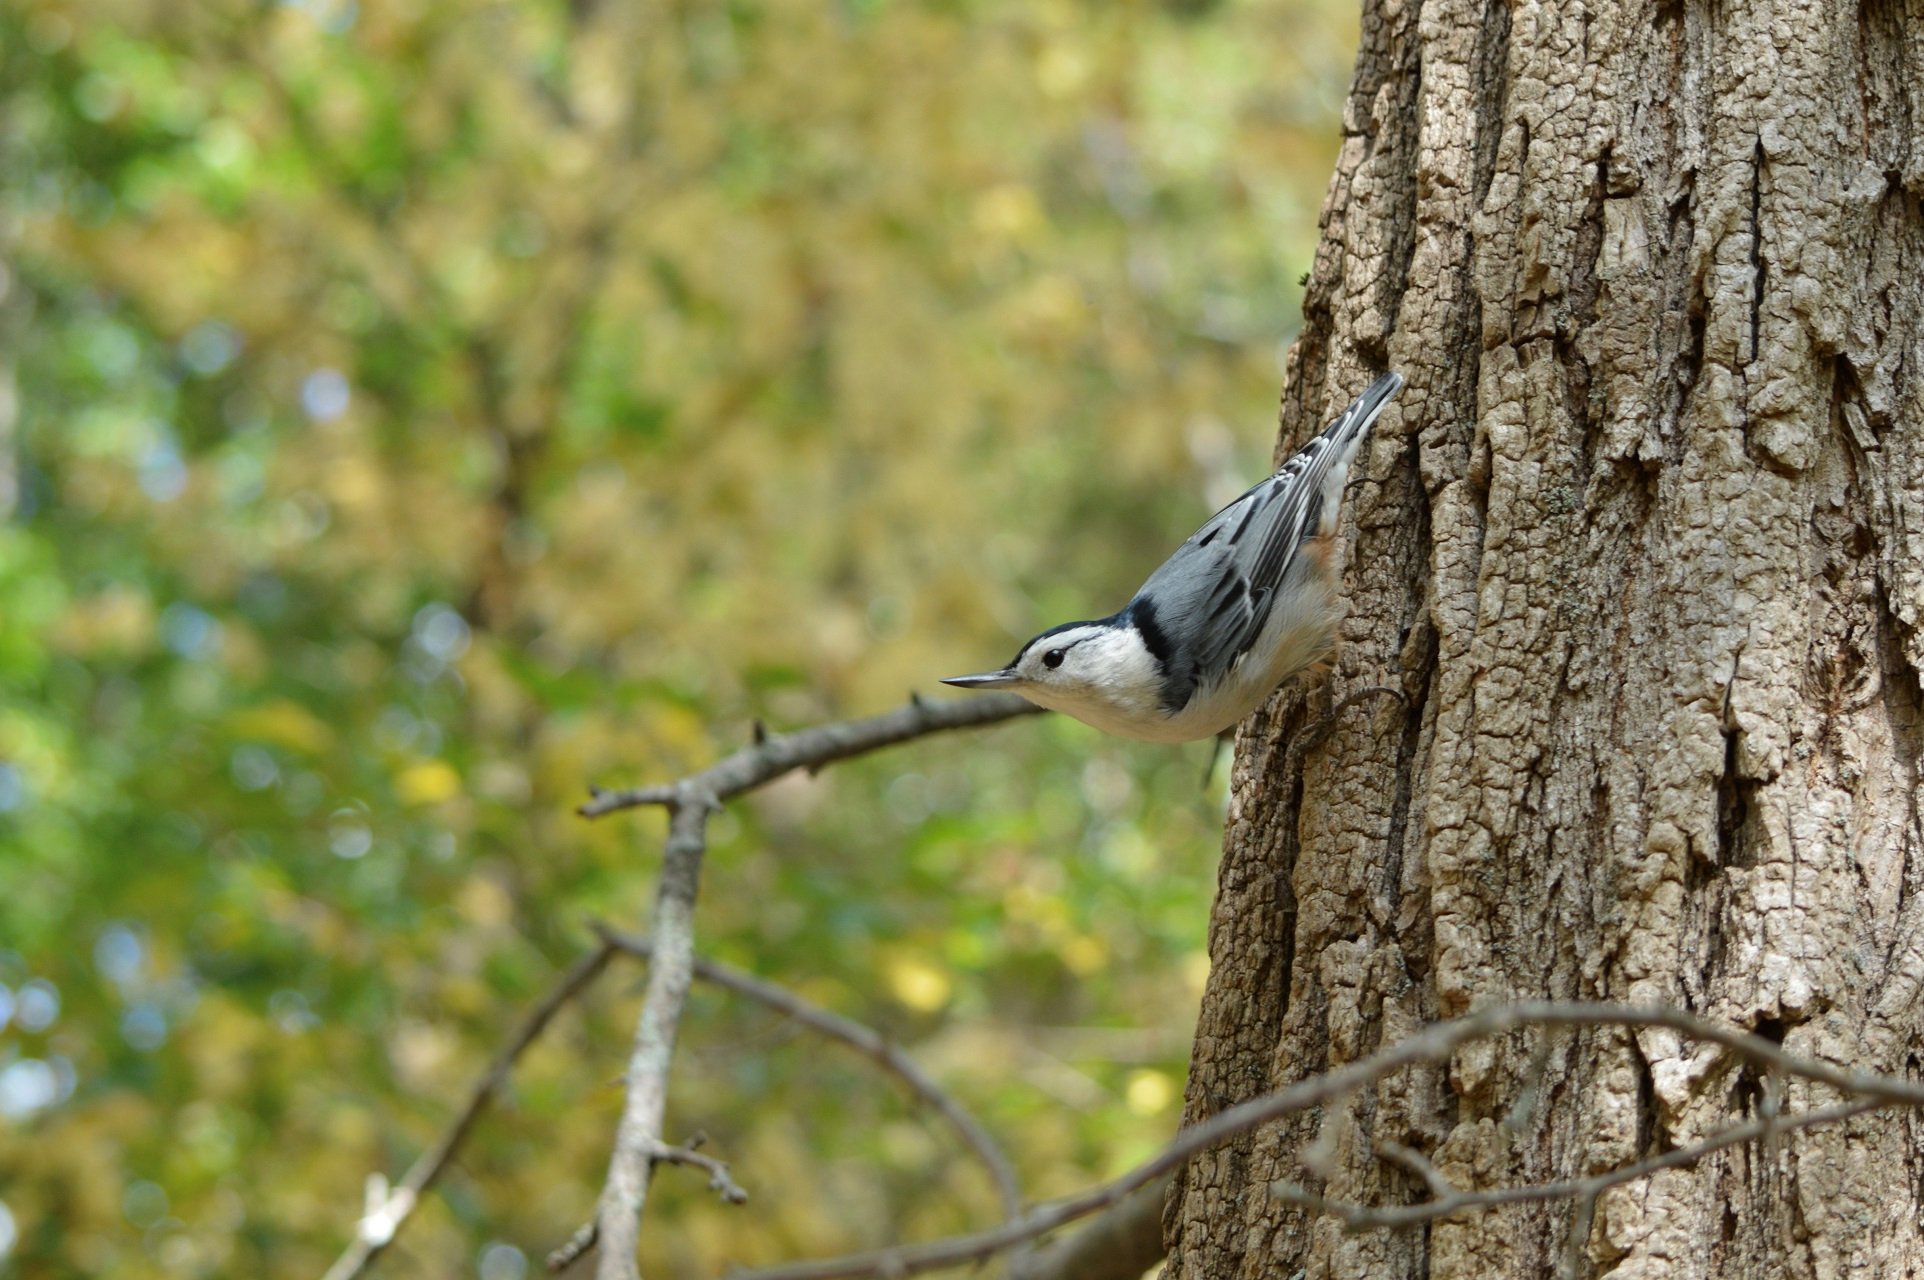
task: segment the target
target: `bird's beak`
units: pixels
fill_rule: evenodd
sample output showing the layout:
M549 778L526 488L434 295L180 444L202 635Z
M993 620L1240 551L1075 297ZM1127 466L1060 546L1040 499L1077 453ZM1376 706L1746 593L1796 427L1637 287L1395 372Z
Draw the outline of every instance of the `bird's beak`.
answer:
M941 683L968 689L993 689L1010 687L1018 683L1019 678L1012 670L1005 669L997 671L941 679Z

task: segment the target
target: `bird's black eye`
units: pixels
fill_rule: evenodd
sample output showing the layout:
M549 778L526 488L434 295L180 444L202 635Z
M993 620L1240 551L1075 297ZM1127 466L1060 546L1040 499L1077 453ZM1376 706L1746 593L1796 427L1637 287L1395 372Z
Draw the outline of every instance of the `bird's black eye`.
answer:
M1043 655L1043 664L1050 669L1060 668L1066 653L1061 649L1051 649Z

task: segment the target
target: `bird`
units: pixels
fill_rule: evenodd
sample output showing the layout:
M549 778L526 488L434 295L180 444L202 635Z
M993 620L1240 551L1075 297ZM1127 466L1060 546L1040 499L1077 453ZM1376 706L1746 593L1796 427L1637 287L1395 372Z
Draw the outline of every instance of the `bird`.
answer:
M1193 741L1221 734L1251 714L1287 679L1312 669L1330 654L1339 613L1333 546L1349 463L1404 379L1393 370L1378 378L1320 433L1283 461L1273 473L1217 512L1156 569L1123 608L1104 618L1060 624L1033 637L1002 669L943 679L944 684L972 690L1004 689L1117 736L1166 743Z

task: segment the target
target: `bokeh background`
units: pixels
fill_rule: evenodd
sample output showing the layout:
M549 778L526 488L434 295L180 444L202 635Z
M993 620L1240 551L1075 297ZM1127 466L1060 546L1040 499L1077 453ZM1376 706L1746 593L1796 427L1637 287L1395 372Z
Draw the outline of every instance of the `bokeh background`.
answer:
M662 827L653 814L588 825L571 815L586 785L666 780L743 743L757 717L778 728L885 709L940 676L999 663L1041 625L1113 610L1171 545L1268 465L1282 349L1294 332L1356 32L1348 0L741 0L643 4L612 0L9 0L0 10L0 1273L32 1277L318 1276L352 1229L371 1170L396 1175L432 1136L518 1012L584 947L588 920L643 921ZM1064 1193L1135 1162L1172 1132L1201 979L1223 788L1199 786L1208 750L1131 746L1054 717L912 747L775 788L717 823L699 920L700 947L897 1036L1008 1143L1032 1197ZM670 1137L704 1129L755 1200L734 1210L673 1169L649 1205L644 1271L674 1277L982 1226L995 1210L981 1173L871 1068L761 1012L698 989L673 1080ZM602 1179L638 993L633 969L610 975L538 1048L382 1268L390 1275L523 1277L588 1214Z

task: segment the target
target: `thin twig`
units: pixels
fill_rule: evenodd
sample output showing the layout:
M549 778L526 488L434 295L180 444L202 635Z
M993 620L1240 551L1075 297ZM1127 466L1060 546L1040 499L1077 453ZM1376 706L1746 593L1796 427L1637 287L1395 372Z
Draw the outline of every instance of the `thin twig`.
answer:
M1431 1200L1410 1205L1376 1207L1328 1199L1285 1180L1270 1184L1271 1194L1290 1203L1339 1218L1352 1230L1406 1228L1430 1223L1440 1218L1511 1204L1561 1199L1590 1200L1609 1188L1668 1169L1686 1166L1728 1147L1764 1138L1772 1132L1786 1133L1839 1121L1872 1109L1898 1104L1882 1099L1864 1098L1773 1119L1762 1118L1721 1130L1704 1139L1657 1156L1582 1178L1483 1190L1454 1189Z
M433 1145L420 1154L394 1189L371 1198L366 1213L357 1226L355 1238L327 1272L324 1280L354 1280L393 1240L419 1203L420 1196L437 1180L486 1107L503 1086L515 1061L542 1033L557 1012L578 995L597 977L618 948L607 940L568 968L550 990L530 1009L471 1089L466 1104Z
M1301 1158L1304 1166L1317 1176L1326 1179L1335 1172L1340 1145L1354 1124L1350 1109L1353 1098L1346 1096L1334 1100L1333 1105L1325 1106L1315 1138L1302 1150Z
M993 1138L954 1097L942 1088L912 1059L871 1028L809 1002L792 991L717 962L698 957L694 961L694 976L775 1010L818 1033L842 1043L896 1076L915 1097L939 1113L984 1167L994 1185L1006 1218L1021 1213L1022 1199L1014 1169ZM605 945L649 960L655 951L651 941L596 924L594 929Z
M681 1146L658 1143L652 1153L654 1163L671 1163L697 1168L709 1174L709 1189L714 1191L727 1203L740 1205L748 1202L748 1193L732 1180L728 1164L697 1150L705 1141L705 1135L698 1132Z
M565 1242L549 1253L545 1260L545 1268L552 1273L564 1272L589 1252L595 1246L597 1235L597 1223L591 1220L582 1226Z
M1527 1026L1588 1026L1663 1027L1724 1047L1736 1055L1859 1097L1847 1106L1862 1110L1885 1105L1924 1105L1924 1085L1892 1076L1847 1070L1786 1052L1774 1042L1679 1011L1658 1007L1538 1001L1495 1006L1430 1027L1372 1055L1276 1092L1242 1102L1178 1134L1161 1153L1117 1178L1066 1199L1043 1205L990 1230L928 1242L817 1261L730 1273L734 1280L838 1280L842 1277L899 1277L985 1258L1105 1208L1225 1140L1283 1116L1345 1097L1407 1066L1442 1060L1464 1043ZM1843 1118L1844 1108L1829 1108L1830 1115L1812 1111L1813 1123Z
M1597 1197L1593 1194L1579 1197L1574 1207L1566 1238L1558 1280L1581 1280L1583 1255L1593 1226Z
M1039 713L1042 709L1013 694L984 694L962 699L928 702L915 698L903 707L873 717L816 726L788 733L769 734L711 766L676 783L612 791L591 789L591 798L578 812L591 819L636 806L673 806L681 788L695 787L723 802L799 768L815 768L934 733L989 725L1024 715Z

